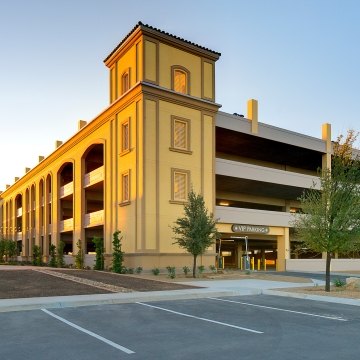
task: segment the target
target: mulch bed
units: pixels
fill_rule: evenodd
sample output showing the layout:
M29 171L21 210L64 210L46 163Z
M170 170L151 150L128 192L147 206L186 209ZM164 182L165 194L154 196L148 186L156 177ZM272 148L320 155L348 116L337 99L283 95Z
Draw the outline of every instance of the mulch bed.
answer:
M35 297L61 296L78 295L103 294L112 292L92 286L75 282L32 270L0 270L0 299L24 298ZM135 291L148 291L177 290L195 287L178 284L145 279L124 275L88 270L51 270L75 276L79 278L92 280L106 284L122 287Z
M53 270L55 271L85 279L93 280L107 284L125 288L130 289L134 291L139 291L143 292L150 291L178 290L183 289L196 288L193 286L185 285L176 283L152 280L139 277L135 276L131 276L122 274L117 274L103 271L85 270Z

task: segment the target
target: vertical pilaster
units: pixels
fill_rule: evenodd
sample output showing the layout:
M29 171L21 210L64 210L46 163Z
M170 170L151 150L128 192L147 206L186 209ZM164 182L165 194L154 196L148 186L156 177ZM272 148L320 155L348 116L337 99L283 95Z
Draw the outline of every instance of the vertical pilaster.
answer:
M83 248L86 249L85 241L84 220L85 209L84 205L85 201L84 196L83 181L84 171L82 170L83 162L81 158L74 161L74 167L73 178L74 182L73 186L74 190L73 197L73 222L74 226L73 231L73 253L77 253L77 249L76 242L80 239L83 245Z
M326 144L325 150L325 154L323 154L322 159L322 169L331 169L331 155L332 151L331 134L331 124L327 123L323 123L325 124L322 124L322 140L324 140Z
M60 188L59 177L57 173L55 173L52 178L52 193L51 191L52 199L52 204L51 208L52 214L52 223L51 242L57 247L60 240L59 225L60 220L59 215L59 194Z
M258 101L253 99L249 99L247 103L247 120L248 118L251 122L251 131L253 134L257 134L258 132Z

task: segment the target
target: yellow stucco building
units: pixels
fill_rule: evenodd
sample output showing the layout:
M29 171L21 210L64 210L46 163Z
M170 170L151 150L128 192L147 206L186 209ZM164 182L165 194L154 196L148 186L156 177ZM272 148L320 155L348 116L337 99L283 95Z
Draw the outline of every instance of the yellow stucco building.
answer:
M76 243L80 238L86 250L88 266L94 261L92 238L96 236L103 238L109 265L112 249L112 235L117 229L122 231L126 267L141 266L145 269L190 265L192 258L174 243L171 226L182 213L190 187L203 195L208 208L218 218L222 239L202 256L199 262L206 266L217 264L228 267L241 267L245 248L244 237L248 239L248 246L253 258L263 264L276 260L277 269L284 270L290 263L292 244L297 242L292 236L291 213L298 211L298 196L317 179L317 169L331 162L331 130L329 124L324 124L322 138L315 138L277 128L258 122L258 105L256 100L249 100L247 116L219 112L220 105L215 102L215 64L221 54L139 22L104 61L109 70L110 105L91 122L79 121L77 133L64 143L56 140L55 151L45 158L39 156L39 164L9 185L0 196L1 235L18 242L21 258L31 258L33 244L40 246L44 259L48 258L50 244L65 243L66 262L73 262L73 255L77 250Z

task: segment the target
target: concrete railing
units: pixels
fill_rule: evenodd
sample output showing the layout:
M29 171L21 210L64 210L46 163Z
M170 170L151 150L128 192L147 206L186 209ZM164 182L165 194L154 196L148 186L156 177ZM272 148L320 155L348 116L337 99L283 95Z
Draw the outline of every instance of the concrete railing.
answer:
M104 210L101 210L94 212L86 214L85 213L84 220L84 225L85 227L101 225L104 223Z
M102 166L84 175L84 187L86 187L94 184L104 180L104 166Z
M66 197L67 196L73 193L73 182L71 182L65 185L60 188L60 192L59 194L60 198Z
M293 220L293 216L291 213L260 210L240 208L229 207L219 206L215 206L215 218L219 218L219 222L224 223L236 223L257 225L272 226L278 226L289 227Z
M73 218L69 218L71 219L65 219L67 220L60 221L59 226L59 231L61 232L68 231L72 231L73 229Z
M250 164L217 158L216 161L216 174L226 176L270 183L290 186L304 188L311 188L315 183L317 189L319 186L319 177L314 176L276 169Z

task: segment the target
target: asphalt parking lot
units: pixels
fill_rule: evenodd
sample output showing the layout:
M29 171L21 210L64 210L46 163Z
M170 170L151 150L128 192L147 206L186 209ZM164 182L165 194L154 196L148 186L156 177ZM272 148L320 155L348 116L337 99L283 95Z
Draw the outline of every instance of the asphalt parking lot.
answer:
M157 359L345 359L356 359L359 355L360 314L357 307L347 305L263 295L140 303L90 306L85 307L0 313L0 359L22 360L61 359Z

